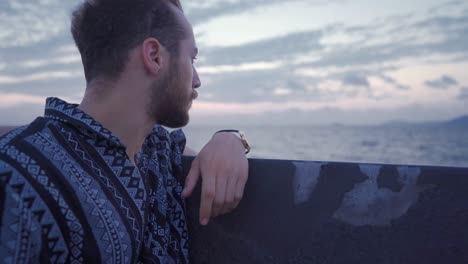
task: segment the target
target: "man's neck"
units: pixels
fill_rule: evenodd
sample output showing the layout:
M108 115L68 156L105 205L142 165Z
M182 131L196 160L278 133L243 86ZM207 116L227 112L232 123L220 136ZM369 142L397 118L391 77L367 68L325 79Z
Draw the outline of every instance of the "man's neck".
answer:
M93 90L88 88L82 101L78 108L92 117L119 138L126 148L126 151L131 161L135 164L135 156L142 146L146 138L152 131L154 124L145 118L147 115L141 104L139 105L129 101L128 96L117 91L111 95L100 98L93 93Z

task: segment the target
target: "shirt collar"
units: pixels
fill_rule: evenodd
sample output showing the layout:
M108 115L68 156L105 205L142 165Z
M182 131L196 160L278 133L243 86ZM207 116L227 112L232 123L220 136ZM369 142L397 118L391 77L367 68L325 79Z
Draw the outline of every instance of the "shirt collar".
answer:
M170 132L161 125L157 125L153 127L153 131L149 138L154 140L155 135L159 140L163 139L167 139L170 146L171 152L171 159L177 163L182 162L178 160L181 156L185 148L186 143L186 139L185 135L181 129L173 130L175 131Z
M68 103L63 100L54 97L46 98L45 112L44 117L53 119L70 124L78 128L83 132L87 132L91 131L96 133L100 136L105 138L109 141L114 145L124 147L122 143L110 130L106 129L103 125L87 114L81 110L77 108L78 104L74 104Z
M77 108L78 104L72 104L55 97L46 98L45 112L44 117L53 119L70 124L78 128L83 132L91 131L98 134L100 136L105 138L114 145L125 148L125 147L118 137L115 136L110 130L106 129L103 125L81 110ZM186 139L182 130L178 129L170 132L160 125L155 125L152 132L147 139L155 140L155 136L158 138L166 138L169 142L173 151L173 153L176 148L181 155L185 147Z

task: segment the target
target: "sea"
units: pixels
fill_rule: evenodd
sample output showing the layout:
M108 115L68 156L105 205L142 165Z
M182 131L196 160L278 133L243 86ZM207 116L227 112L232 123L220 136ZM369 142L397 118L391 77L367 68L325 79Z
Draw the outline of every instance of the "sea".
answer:
M468 125L463 127L410 125L406 126L354 126L340 125L318 126L251 126L235 127L244 131L252 148L251 152L247 157L254 158L346 162L409 165L447 166L454 167L468 167ZM228 127L202 126L189 126L184 129L187 139L187 145L199 152L215 132Z

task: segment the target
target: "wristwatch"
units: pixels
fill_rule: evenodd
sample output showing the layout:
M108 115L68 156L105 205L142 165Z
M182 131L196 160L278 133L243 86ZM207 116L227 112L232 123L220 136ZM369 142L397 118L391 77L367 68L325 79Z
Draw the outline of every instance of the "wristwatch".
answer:
M225 130L221 130L216 132L215 135L216 133L225 132L229 132L237 136L241 141L245 149L245 154L247 154L249 153L251 149L250 145L249 145L244 132L240 130L231 129L227 129Z

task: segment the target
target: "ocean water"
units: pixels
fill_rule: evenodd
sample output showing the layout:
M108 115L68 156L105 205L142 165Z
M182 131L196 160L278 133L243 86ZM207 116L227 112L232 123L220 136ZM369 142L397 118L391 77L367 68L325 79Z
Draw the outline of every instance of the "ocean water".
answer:
M332 126L259 126L235 127L244 131L252 147L249 157L254 158L304 160L396 164L407 165L427 165L468 167L468 127L420 126L347 126L336 125ZM198 126L184 128L187 138L187 145L198 151L206 144L214 132L224 128L218 127Z

